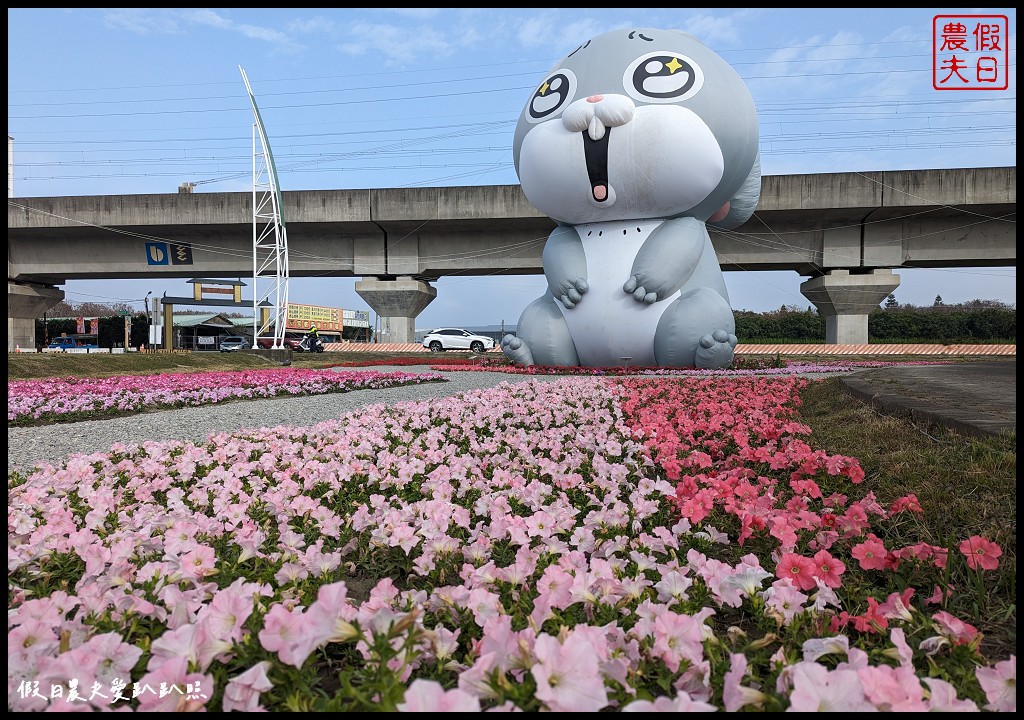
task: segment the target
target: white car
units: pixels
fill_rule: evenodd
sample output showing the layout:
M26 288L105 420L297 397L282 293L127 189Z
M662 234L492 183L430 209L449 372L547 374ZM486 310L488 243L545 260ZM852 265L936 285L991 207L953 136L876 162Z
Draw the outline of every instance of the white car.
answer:
M477 354L496 347L496 341L490 337L472 334L465 330L454 328L439 328L432 331L423 337L422 346L434 352L439 352L447 350L468 350Z
M251 342L245 338L240 336L227 336L221 338L219 345L220 352L233 352L248 349L251 347Z

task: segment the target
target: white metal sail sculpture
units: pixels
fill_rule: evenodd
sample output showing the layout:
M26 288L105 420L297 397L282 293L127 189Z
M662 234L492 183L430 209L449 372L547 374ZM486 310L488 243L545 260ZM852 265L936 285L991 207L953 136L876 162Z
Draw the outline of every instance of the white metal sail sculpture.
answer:
M269 141L259 110L244 69L239 67L248 93L255 119L253 127L253 286L253 350L258 347L257 338L273 337L272 348L284 348L284 340L288 299L289 270L287 234L277 173Z

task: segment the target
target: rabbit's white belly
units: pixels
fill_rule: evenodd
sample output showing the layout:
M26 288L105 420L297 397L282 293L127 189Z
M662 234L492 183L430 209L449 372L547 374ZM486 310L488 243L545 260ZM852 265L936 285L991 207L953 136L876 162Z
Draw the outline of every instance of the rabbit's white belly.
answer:
M661 315L670 303L680 296L680 292L650 305L638 301L622 290L630 276L634 258L646 239L664 219L638 221L593 223L575 226L583 245L587 261L587 279L589 290L574 308L568 309L557 303L565 319L576 348L581 365L593 367L655 366L654 338Z

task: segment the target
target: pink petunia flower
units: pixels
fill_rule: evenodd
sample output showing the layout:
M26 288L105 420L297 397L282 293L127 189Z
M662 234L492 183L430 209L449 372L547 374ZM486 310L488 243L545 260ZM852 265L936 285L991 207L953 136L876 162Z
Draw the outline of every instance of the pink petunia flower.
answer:
M907 588L901 593L896 592L890 593L885 602L879 604L879 612L884 615L887 619L900 620L906 622L910 621L913 617L911 599L915 593L914 588Z
M151 671L161 666L169 660L180 657L195 665L199 662L198 653L196 649L196 633L198 625L194 623L189 623L181 626L172 631L168 631L153 640L150 648L151 654L146 668Z
M834 557L826 550L820 550L813 557L813 561L815 568L814 575L830 588L839 588L842 584L841 576L846 569L844 563Z
M559 644L558 639L547 634L537 636L534 652L538 663L530 669L537 683L536 695L552 712L597 712L608 704L607 694L599 669L599 661L590 640L577 633L570 633L563 643Z
M261 661L246 671L231 679L225 689L222 708L224 712L238 711L243 712L257 712L263 709L259 704L260 695L274 687L267 675L267 671L271 666L270 661Z
M840 635L820 638L812 638L805 641L802 646L803 660L813 662L826 655L833 654L838 654L847 655L849 651L849 640L846 636Z
M677 602L688 600L688 592L693 583L692 579L685 576L675 569L663 574L660 580L652 586L658 591L658 600L662 602L673 604Z
M889 512L892 514L903 511L922 513L923 510L916 495L912 493L897 499L891 504Z
M242 639L244 626L254 608L254 599L251 592L245 592L237 581L232 586L224 589L217 593L209 604L202 607L197 616L198 621L208 620L211 632L217 637L237 641Z
M118 677L130 677L133 668L143 652L139 647L123 642L119 633L112 632L93 636L79 648L85 650L96 660L95 671L96 679L108 683Z
M977 668L975 672L978 681L985 693L988 703L984 708L991 711L1016 712L1016 656L1012 654L1008 660L1002 661L989 668Z
M767 695L759 690L741 684L746 673L747 667L746 657L741 653L732 653L730 657L730 670L726 672L723 685L723 700L726 712L736 712L748 706L761 707L769 699Z
M850 669L831 671L823 665L804 661L791 666L788 670L788 676L793 688L789 696L790 706L787 711L794 712L875 712L876 708L866 697L857 671Z
M939 585L935 585L932 595L928 597L925 601L926 604L941 604L944 600L952 597L956 587L952 585L948 585L944 591Z
M315 635L310 630L309 619L303 617L304 608L298 607L290 611L281 604L275 604L264 618L264 626L257 635L263 648L271 652L276 652L281 661L296 668L300 668L314 648L312 644L316 642Z
M998 559L1002 554L1002 550L997 543L980 536L975 535L960 543L959 548L963 554L969 567L973 569L995 570L999 564Z
M970 643L978 634L977 628L959 619L946 611L938 611L932 615L932 619L936 625L936 629L943 635L958 645Z
M928 708L924 698L924 692L913 667L902 666L895 668L885 665L863 667L857 671L867 697L880 712L926 712Z
M778 580L761 593L765 600L766 610L783 624L788 625L798 614L804 610L803 603L808 600L808 596L800 592L791 580Z
M970 699L961 700L957 698L956 689L949 683L937 678L922 678L923 682L929 687L928 711L933 712L979 712L978 706Z
M887 551L882 542L876 537L871 535L868 539L852 548L851 555L858 560L862 569L867 570L882 570L886 568Z
M907 642L905 636L905 631L901 628L892 628L890 631L890 639L893 644L893 648L882 651L888 656L892 657L898 661L901 667L908 667L913 668L913 650Z
M878 633L888 628L888 617L882 611L881 606L874 597L869 596L866 600L868 605L868 609L863 614L851 617L855 628L861 632Z
M397 709L401 712L481 712L479 699L460 689L445 690L437 681L417 679L406 689L404 702L398 704Z
M812 559L793 553L785 553L780 559L776 568L776 575L781 579L790 579L799 590L810 590L816 588L815 575L817 571L817 563Z
M710 704L692 699L689 694L682 691L674 700L666 697L657 697L654 701L639 700L631 702L622 708L621 712L716 712L718 708Z
M711 608L705 608L694 616L666 611L656 617L653 624L654 644L651 650L652 654L662 659L672 672L676 672L683 660L688 660L692 663L698 663L703 657L703 626L705 618L714 612Z
M213 548L205 545L197 545L179 558L180 568L183 575L194 580L199 580L214 573L216 569L216 556Z
M359 611L347 600L347 585L343 580L333 583L321 586L318 591L318 599L306 611L304 622L314 645L331 642L345 642L359 638L359 632L352 623Z
M212 676L188 672L188 660L184 657L177 657L168 660L142 677L138 686L154 688L153 692L142 692L139 697L138 712L195 712L203 709L214 691Z
M497 693L491 685L491 675L497 671L499 675L499 681L505 677L501 674L501 669L497 667L497 654L493 652L479 656L473 666L461 673L458 680L459 689L476 697L489 699L498 697Z

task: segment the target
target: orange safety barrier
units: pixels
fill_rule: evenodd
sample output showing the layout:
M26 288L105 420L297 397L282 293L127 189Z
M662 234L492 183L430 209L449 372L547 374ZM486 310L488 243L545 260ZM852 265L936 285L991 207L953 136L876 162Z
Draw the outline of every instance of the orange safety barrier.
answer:
M825 344L767 344L763 345L740 343L735 349L736 355L806 355L810 354L825 355L926 355L949 356L1016 356L1016 345L976 345L958 344L950 345L928 344L857 344L847 345ZM420 343L326 343L325 350L335 352L413 352L430 353ZM487 352L501 354L500 346Z

